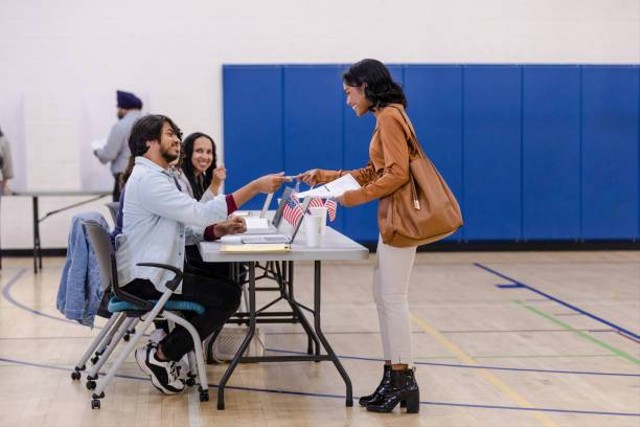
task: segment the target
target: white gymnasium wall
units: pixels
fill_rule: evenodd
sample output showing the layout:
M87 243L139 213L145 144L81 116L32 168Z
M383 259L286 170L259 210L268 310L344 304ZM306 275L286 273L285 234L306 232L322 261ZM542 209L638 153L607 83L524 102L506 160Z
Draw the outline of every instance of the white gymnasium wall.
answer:
M169 114L185 132L200 130L210 134L222 144L221 64L229 63L349 63L368 56L395 63L640 63L640 0L368 0L303 2L298 0L232 1L111 0L107 2L75 0L0 0L0 126L11 139L19 172L13 187L21 190L111 188L107 168L92 160L88 146L91 140L104 137L115 120L115 89L127 89L143 96L146 111ZM2 247L6 249L31 248L30 201L20 197L5 197L2 201ZM69 219L77 210L103 209L100 203L56 215L42 223L43 248L66 248ZM42 213L77 199L43 199Z

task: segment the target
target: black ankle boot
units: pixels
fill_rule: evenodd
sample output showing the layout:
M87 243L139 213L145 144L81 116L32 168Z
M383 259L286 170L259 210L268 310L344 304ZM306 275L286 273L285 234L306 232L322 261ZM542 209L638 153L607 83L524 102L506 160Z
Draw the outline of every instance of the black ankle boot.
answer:
M382 395L382 393L375 399L366 406L368 411L379 412L390 412L400 403L406 402L407 408L407 413L419 413L419 388L415 380L413 369L405 369L403 370L391 370L390 385Z
M385 363L384 367L382 380L372 394L360 397L359 402L360 406L366 406L378 398L380 394L385 392L390 387L391 383L391 366L386 364Z

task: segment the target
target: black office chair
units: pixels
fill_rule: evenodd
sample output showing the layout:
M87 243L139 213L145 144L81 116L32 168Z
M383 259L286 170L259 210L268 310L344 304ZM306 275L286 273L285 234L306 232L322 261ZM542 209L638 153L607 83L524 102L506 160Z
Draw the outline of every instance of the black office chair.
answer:
M98 349L104 349L101 355L96 353L98 360L87 377L87 388L93 391L91 405L92 409L100 409L101 399L105 396L104 391L126 359L137 346L144 333L155 319L164 319L182 326L189 332L194 343L195 356L189 353L190 371L187 385L196 385L195 377L199 380L200 401L209 401L207 378L201 339L193 325L174 311L193 311L201 315L204 311L203 305L188 301L175 301L169 299L182 280L182 272L173 266L155 263L140 263L136 265L160 268L172 271L175 276L165 284L167 289L157 301L143 299L125 291L118 283L116 259L109 233L96 221L85 221L84 227L99 264L105 292L110 292L113 296L109 303L109 311L113 314L101 332L94 340L79 362L71 375L73 380L79 380L88 358ZM102 367L126 332L141 322L141 324L122 350L104 377L98 378L99 367Z

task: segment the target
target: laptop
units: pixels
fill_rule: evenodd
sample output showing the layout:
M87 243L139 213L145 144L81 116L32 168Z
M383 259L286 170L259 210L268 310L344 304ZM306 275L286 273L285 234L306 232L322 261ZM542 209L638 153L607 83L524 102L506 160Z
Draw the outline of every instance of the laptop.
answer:
M300 228L304 218L304 214L300 216L296 224L291 228L283 225L283 213L286 202L291 196L291 191L285 194L284 193L273 220L272 225L277 222L278 224L276 232L268 234L248 235L244 234L240 239L241 243L246 244L273 243L283 243L292 244ZM302 202L301 207L303 212L307 211L308 206L313 198L309 197Z
M268 221L265 217L272 199L273 193L268 194L259 216L258 218L252 217L244 217L247 224L247 231L243 234L247 235L262 234L277 234L279 225L282 220L285 205L287 200L291 197L294 192L294 188L286 187L285 188L275 213L271 221Z

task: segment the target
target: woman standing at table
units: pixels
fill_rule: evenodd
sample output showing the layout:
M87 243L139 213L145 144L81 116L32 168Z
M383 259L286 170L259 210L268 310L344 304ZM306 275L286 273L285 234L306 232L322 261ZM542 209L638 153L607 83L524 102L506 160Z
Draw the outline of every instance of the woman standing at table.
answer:
M372 59L365 59L352 65L343 75L343 89L347 97L346 102L359 118L370 112L376 119L376 125L369 146L369 161L366 167L350 171L336 171L313 169L298 176L306 183L312 185L329 182L347 173L351 174L363 187L345 193L337 199L340 204L349 207L388 197L409 181L409 152L408 139L410 135L406 113L407 102L401 87L393 81L387 67L379 61ZM379 234L377 249L377 260L374 270L373 293L378 313L385 362L382 380L373 393L360 398L359 403L370 411L381 412L391 412L398 404L407 405L407 413L417 413L419 409L419 389L414 376L412 353L410 316L408 301L408 287L417 247L397 247L387 244ZM378 211L378 223L380 228L386 227L386 212Z

